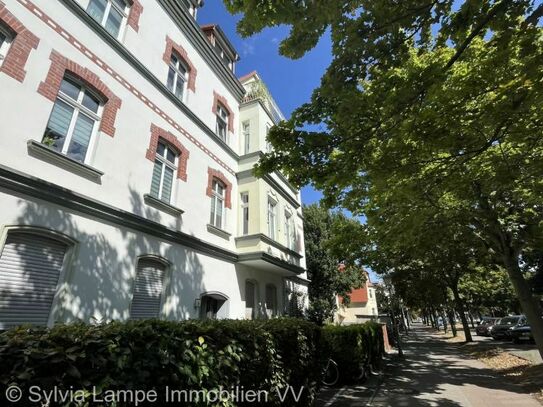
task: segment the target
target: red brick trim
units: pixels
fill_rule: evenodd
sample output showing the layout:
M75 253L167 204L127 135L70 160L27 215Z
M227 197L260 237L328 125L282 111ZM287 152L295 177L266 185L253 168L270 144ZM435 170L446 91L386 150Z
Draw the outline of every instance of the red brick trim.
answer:
M55 102L63 78L66 72L68 72L81 80L99 94L104 101L104 107L99 130L113 137L115 133L115 122L117 113L121 105L121 99L114 94L99 78L96 74L72 61L53 50L50 56L52 63L46 78L38 87L38 93L44 96L51 101Z
M208 167L208 183L206 191L206 195L212 198L212 184L214 179L221 181L225 186L225 206L231 210L231 201L232 183L228 181L227 177L220 171Z
M212 112L217 115L217 110L219 102L225 109L226 109L229 114L228 119L228 130L233 133L234 131L234 115L233 111L228 104L228 103L227 99L216 92L215 91L213 92L214 96L214 100L212 108Z
M144 8L143 7L139 0L129 0L130 2L130 8L128 17L127 21L127 25L131 27L137 32L139 31L139 20Z
M196 83L197 69L191 61L186 50L180 45L176 43L168 36L166 38L166 48L163 57L164 62L168 65L170 64L171 58L172 53L175 52L183 61L187 65L188 71L188 82L187 87L194 92L196 91Z
M154 162L156 157L156 152L159 140L162 139L164 140L178 150L179 157L177 178L187 182L187 164L190 153L173 134L153 124L151 126L151 137L149 147L146 153L146 158Z
M25 66L32 49L36 49L40 41L34 34L27 30L25 26L11 13L7 9L4 3L0 2L0 23L10 30L13 36L11 45L4 60L0 68L0 72L3 72L20 82L23 82L26 75Z
M46 26L58 34L60 39L64 40L83 56L91 62L98 68L104 71L110 78L116 82L142 102L146 107L165 120L171 126L190 142L194 146L208 156L233 176L235 176L237 172L233 169L214 153L209 150L201 141L197 139L182 126L179 124L178 119L167 113L151 100L139 89L109 65L99 56L74 35L65 29L59 23L38 7L30 0L17 0L20 4L28 10L38 19L44 22Z

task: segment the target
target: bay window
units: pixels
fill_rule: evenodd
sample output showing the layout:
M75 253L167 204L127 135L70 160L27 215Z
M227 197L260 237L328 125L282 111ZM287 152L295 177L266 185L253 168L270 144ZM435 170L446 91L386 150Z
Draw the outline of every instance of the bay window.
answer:
M242 221L242 235L248 235L249 231L249 197L248 193L242 193L241 196Z
M270 198L268 200L267 214L268 228L268 235L271 239L275 240L276 236L277 225L276 212L277 202Z
M99 98L83 85L66 76L62 81L42 142L61 153L79 162L86 163L99 126L103 105Z
M174 182L177 172L178 159L179 157L178 153L168 145L160 141L158 142L151 184L151 196L152 196L170 204L173 196L173 190Z
M90 0L87 10L90 16L100 23L114 38L119 38L122 29L125 24L128 14L129 7L125 0Z
M242 127L243 136L244 144L244 154L248 154L250 151L250 124L247 120L246 122L243 122Z

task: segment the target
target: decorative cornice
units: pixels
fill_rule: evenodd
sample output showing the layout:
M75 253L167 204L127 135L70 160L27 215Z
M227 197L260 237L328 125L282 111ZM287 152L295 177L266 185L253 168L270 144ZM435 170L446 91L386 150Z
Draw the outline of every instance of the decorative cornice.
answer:
M68 209L95 217L122 227L128 228L175 243L179 244L205 254L234 263L238 261L238 255L231 251L209 243L188 234L170 229L162 224L87 197L59 186L0 165L0 187L58 205Z

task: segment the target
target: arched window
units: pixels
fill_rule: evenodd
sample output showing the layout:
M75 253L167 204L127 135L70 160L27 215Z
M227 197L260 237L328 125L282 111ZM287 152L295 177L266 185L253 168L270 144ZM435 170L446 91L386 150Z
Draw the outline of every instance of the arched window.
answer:
M21 228L8 231L6 239L0 253L0 330L23 324L28 324L42 326L50 325L52 321L51 312L54 300L64 271L67 254L71 242L66 238L56 234L34 229Z
M118 38L120 37L121 32L125 25L128 17L129 5L125 0L90 0L87 10L90 16L100 23L113 37Z
M220 229L223 229L224 223L225 201L225 193L226 187L223 182L215 178L212 183L211 209L210 224Z
M272 284L268 284L266 287L266 299L265 303L266 307L266 312L268 319L278 315L278 307L277 290L276 286Z
M200 298L200 319L207 319L228 318L228 297L222 293L216 292L207 292L202 294Z
M138 260L136 274L133 287L133 296L130 311L130 319L144 319L159 318L161 313L165 274L168 267L168 263L162 259L154 257L143 257Z
M218 104L216 114L216 133L222 141L227 141L228 128L229 116L229 112L222 104Z
M103 109L103 101L90 88L71 76L65 75L61 83L59 91L43 137L42 142L63 154L77 161L84 163L88 162L89 155L97 134Z
M179 152L161 139L158 143L156 153L150 192L152 196L169 204L172 201L175 183L174 182L178 169Z
M169 65L169 69L168 73L167 84L168 89L174 93L179 100L183 100L184 94L187 86L188 78L188 73L189 69L183 60L176 52L172 52Z

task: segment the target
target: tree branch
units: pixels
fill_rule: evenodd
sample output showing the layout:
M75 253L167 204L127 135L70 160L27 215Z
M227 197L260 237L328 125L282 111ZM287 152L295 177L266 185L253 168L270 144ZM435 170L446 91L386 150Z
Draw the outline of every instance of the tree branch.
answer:
M495 16L501 9L511 3L511 0L504 0L494 5L484 19L479 22L457 50L455 54L451 58L445 67L445 70L447 70L460 58L462 54L468 47L475 37L480 34L483 29Z

